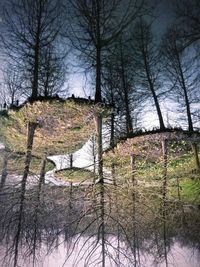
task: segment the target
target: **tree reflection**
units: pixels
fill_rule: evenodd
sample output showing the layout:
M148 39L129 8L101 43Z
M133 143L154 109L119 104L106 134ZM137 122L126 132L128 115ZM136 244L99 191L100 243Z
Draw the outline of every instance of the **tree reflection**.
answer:
M2 189L0 195L0 225L1 243L4 253L4 260L0 265L5 266L39 266L45 254L50 254L57 250L62 249L65 254L61 266L117 266L121 267L130 266L139 267L148 266L148 261L154 262L154 266L170 266L170 261L173 256L172 246L178 241L182 245L199 249L199 230L200 220L196 209L182 211L180 202L176 203L170 202L168 198L160 195L154 190L138 187L137 174L137 162L132 158L131 173L126 182L122 184L118 182L114 184L99 183L92 185L73 188L73 198L70 198L70 187L59 187L43 183L43 176L38 177L37 183L33 185L23 177L21 183L14 186L5 185Z

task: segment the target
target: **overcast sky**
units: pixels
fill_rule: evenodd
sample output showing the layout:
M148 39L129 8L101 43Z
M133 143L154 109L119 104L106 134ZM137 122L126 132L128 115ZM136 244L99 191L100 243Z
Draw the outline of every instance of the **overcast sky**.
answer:
M155 12L157 15L158 16L154 24L154 28L156 32L159 36L163 36L162 35L166 29L170 24L173 20L174 19L173 6L174 0L160 0L157 7Z
M154 29L156 33L158 36L162 36L165 30L172 20L173 16L173 11L172 13L173 8L172 8L174 0L159 0L157 8L155 10L155 14L158 16L154 24ZM84 92L82 92L82 87L84 86L84 82L81 80L83 79L80 75L76 75L72 76L70 80L71 81L71 85L76 93L74 94L80 94L84 95ZM0 31L2 31L1 24L1 18L2 8L5 1L8 1L6 0L0 0ZM2 55L0 52L0 64L2 67ZM1 83L2 76L1 72L0 75L0 81ZM152 0L148 0L150 1L151 4L152 2ZM78 76L81 78L79 80Z

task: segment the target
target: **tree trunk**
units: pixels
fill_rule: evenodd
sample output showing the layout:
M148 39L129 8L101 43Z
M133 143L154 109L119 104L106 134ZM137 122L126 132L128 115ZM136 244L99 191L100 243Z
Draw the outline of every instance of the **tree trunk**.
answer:
M162 146L163 162L163 191L162 189L163 193L163 200L164 204L165 204L167 192L167 174L168 162L167 147L167 140L163 140L162 142Z
M200 171L200 163L198 153L198 147L196 143L192 143L192 149L194 154L196 169L199 173Z
M131 178L133 186L136 184L135 175L135 159L133 155L131 155Z
M133 242L133 247L134 263L133 267L137 267L137 228L136 211L136 187L135 170L135 159L134 155L131 155L130 159L131 167L131 172L132 190L132 203L133 221L133 238L132 236Z
M167 242L167 233L166 216L166 210L167 192L167 177L168 159L168 147L167 140L163 140L162 143L163 164L163 187L162 194L163 200L162 198L163 206L162 204L163 228L163 234L164 250L164 254L166 267L168 267L168 263L167 250L168 247Z
M70 182L70 186L69 197L69 208L72 209L73 207L73 182Z
M187 88L186 86L184 74L182 68L181 61L179 56L179 52L177 48L176 52L176 56L178 61L178 66L180 74L180 82L179 82L181 87L182 87L184 95L186 108L188 123L188 130L192 132L193 130L193 125L191 113L190 108L190 103L188 97Z
M0 190L2 190L5 184L7 176L8 175L7 168L9 156L7 151L5 151L4 154L3 165L1 179L0 186Z
M121 73L122 83L124 94L126 117L126 128L127 134L128 136L132 134L133 134L133 130L132 121L129 105L128 91L126 83L125 74L124 65L123 54L122 47L120 47L121 64Z
M111 114L111 123L110 132L111 130L110 137L110 147L113 148L114 148L114 142L115 144L114 139L114 124L115 116L113 111Z
M100 5L99 1L96 2L97 6L97 14L96 19L97 35L96 52L96 87L95 98L95 102L97 102L97 103L102 101L101 92L101 41L100 24Z
M33 78L32 85L32 90L31 99L33 100L37 99L38 95L38 87L39 71L39 45L37 44L35 49L34 64Z
M72 170L73 166L73 154L68 155L70 156L70 167Z
M34 210L33 221L33 227L34 225L33 233L32 250L33 266L35 266L35 263L37 259L37 247L38 235L39 225L38 227L39 221L39 216L41 203L41 199L42 185L44 184L45 180L45 174L46 158L46 154L45 154L42 160L42 164L41 168L40 177L36 193L36 201Z
M101 115L97 115L96 118L96 123L97 135L98 157L98 171L99 179L100 183L103 183L104 182L103 177L103 156L102 139L102 119Z
M191 133L192 132L194 131L192 117L190 108L190 104L188 96L187 88L186 86L184 74L183 72L178 50L176 50L176 55L178 62L178 66L180 74L180 86L182 87L184 95L185 101L186 109L188 124L188 129ZM197 144L193 143L192 144L192 148L194 155L196 167L197 172L198 171L200 171L200 163L198 153L198 149Z
M93 164L93 172L95 175L96 171L96 139L95 135L93 135L92 140L92 150ZM94 179L95 181L95 178Z
M30 162L31 162L32 150L34 136L35 130L37 126L37 123L31 122L29 122L28 125L28 130L27 147L26 152L25 165L22 179L21 186L21 190L19 208L19 217L17 227L17 232L15 236L15 241L14 260L14 267L18 266L17 265L18 257L18 251L20 238L22 226L22 222L24 209L24 203L25 199L26 185L29 172Z
M113 184L115 186L117 186L116 177L115 165L116 164L112 163L111 168L111 172Z
M178 175L176 178L177 186L177 191L179 203L181 200L180 187L179 179Z
M102 101L101 94L101 50L98 46L97 48L96 55L96 87L95 98L95 102L97 102L97 103Z
M131 118L129 106L128 101L128 97L126 93L125 96L125 101L126 117L126 125L127 135L130 136L133 134L132 118Z
M100 217L101 221L99 229L100 233L101 241L101 251L102 257L101 266L104 267L105 267L106 252L106 248L105 229L105 194L104 190L105 190L103 182L101 185L100 183Z
M42 164L41 168L40 177L41 183L44 184L45 182L45 174L46 162L47 158L46 154L45 154L42 160Z
M41 20L42 16L41 11L41 7L40 5L40 10L39 12L37 29L36 36L36 42L34 48L34 60L33 73L32 90L31 99L33 100L37 99L38 95L38 89L39 71L39 67L40 49L40 44L41 24Z
M33 142L35 130L37 126L37 123L31 122L29 122L28 125L28 132L27 147L25 163L24 171L22 180L22 184L24 191L25 189L26 181L28 176L30 164L31 161L32 151Z
M157 96L156 95L155 91L152 84L150 85L154 101L156 108L159 121L160 127L161 130L165 130L165 127L163 118L162 114L158 100Z
M148 59L144 49L143 50L143 57L145 66L145 70L150 90L152 94L153 99L155 104L158 117L160 126L160 129L163 130L165 129L164 121L163 118L159 103L158 98L156 94L153 82L151 76L151 71L149 65Z
M164 122L162 114L159 103L158 98L155 91L153 83L151 79L149 71L147 62L146 61L145 59L145 65L147 77L149 85L150 91L151 91L154 102L156 109L161 130L164 130L165 128Z

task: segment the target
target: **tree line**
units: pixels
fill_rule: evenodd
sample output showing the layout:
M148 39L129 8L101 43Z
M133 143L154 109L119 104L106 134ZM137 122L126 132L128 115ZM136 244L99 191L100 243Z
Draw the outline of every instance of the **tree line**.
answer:
M143 0L126 1L116 0L107 1L103 0L95 0L91 1L79 0L7 0L4 6L1 29L1 41L2 51L6 60L3 73L4 81L2 96L12 105L22 97L37 100L39 96L50 97L65 94L66 81L68 74L68 58L73 57L90 75L90 80L96 103L104 100L116 108L111 120L111 124L115 124L115 132L118 129L126 135L131 135L135 129L141 127L141 122L143 118L145 107L149 106L153 108L158 119L160 129L164 130L170 123L166 120L163 107L163 103L173 102L178 108L179 114L183 115L183 124L189 131L193 131L196 123L199 119L199 91L198 87L199 81L199 56L200 22L199 15L200 5L197 0L189 1L173 0L173 10L175 18L162 37L157 38L154 27L157 22L155 16L156 4Z

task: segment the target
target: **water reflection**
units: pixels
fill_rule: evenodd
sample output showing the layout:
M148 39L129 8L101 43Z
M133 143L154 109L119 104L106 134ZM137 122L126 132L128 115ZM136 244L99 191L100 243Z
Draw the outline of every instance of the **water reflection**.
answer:
M1 266L31 266L45 267L78 266L118 266L133 267L164 266L199 267L200 234L199 230L200 220L198 208L184 205L179 201L172 202L163 197L159 190L138 187L133 174L132 178L121 184L108 185L100 183L93 186L86 186L69 188L47 185L38 177L37 183L28 186L29 181L22 178L21 183L9 185L5 183L0 192L0 206Z

